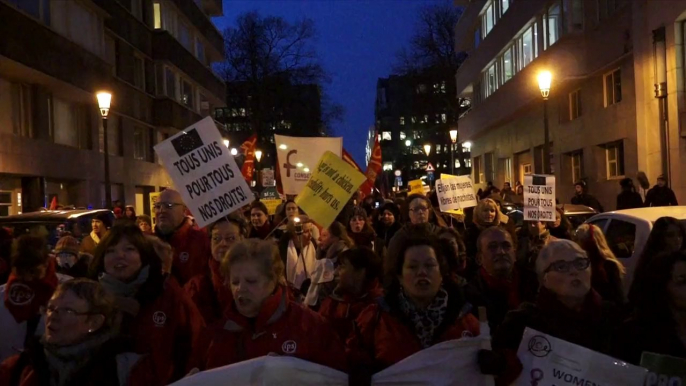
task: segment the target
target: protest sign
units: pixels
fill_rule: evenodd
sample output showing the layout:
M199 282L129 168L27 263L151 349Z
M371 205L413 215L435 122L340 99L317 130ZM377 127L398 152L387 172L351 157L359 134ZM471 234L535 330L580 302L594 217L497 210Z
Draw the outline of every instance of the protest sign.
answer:
M447 175L443 174L440 179L436 181L436 191L440 209L443 213L452 210L459 210L466 208L477 206L477 201L472 182L468 176L452 176L446 177Z
M275 179L274 170L272 169L263 169L261 173L262 181L262 185L266 187L276 186L275 185Z
M278 165L280 178L283 188L283 193L289 195L298 195L305 187L316 167L320 159L325 152L330 151L340 158L342 153L342 138L312 137L293 137L278 135L274 135L277 151Z
M555 222L556 218L555 185L555 177L551 175L526 175L524 178L524 220L529 221Z
M207 117L154 147L181 196L193 215L199 227L204 227L242 207L250 202L253 196L234 159L223 144L223 140L211 117Z
M539 332L526 327L517 354L523 368L521 374L513 385L520 386L530 386L535 384L539 386L584 385L607 385L642 386L647 374L647 370L638 366L634 366L588 349Z
M640 365L649 371L645 381L645 386L686 386L686 359L662 355L648 352L643 352Z
M353 194L366 179L365 175L361 173L333 153L326 151L316 166L310 178L302 192L297 196L295 203L313 220L323 228L328 228L346 204Z
M153 230L156 225L156 218L155 213L154 206L157 202L159 199L161 192L151 192L149 195L151 216L151 218Z
M422 181L420 179L418 180L413 180L408 182L408 185L409 191L408 195L414 194L418 194L425 195L424 190L422 185Z

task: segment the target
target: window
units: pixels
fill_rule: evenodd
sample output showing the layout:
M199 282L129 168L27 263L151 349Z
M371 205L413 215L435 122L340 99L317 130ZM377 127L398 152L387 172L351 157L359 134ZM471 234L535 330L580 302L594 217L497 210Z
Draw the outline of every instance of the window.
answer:
M506 12L509 7L510 0L500 0L500 14L502 15Z
M405 125L405 118L401 116L400 119L400 125Z
M475 31L474 36L474 46L475 50L479 46L482 34L482 32L481 28L477 28Z
M177 87L176 74L169 68L165 66L165 95L173 99L177 99Z
M421 132L419 131L413 131L413 138L411 139L421 139Z
M496 75L496 66L494 62L484 73L483 82L482 81L483 87L483 94L484 98L488 97L496 91L498 87Z
M133 58L134 64L134 86L144 90L145 84L145 63L144 59L136 54L135 53Z
M426 113L423 118L422 123L428 123L429 121L429 117Z
M239 116L244 117L248 116L247 115L247 111L246 108L239 108L238 111Z
M131 11L134 16L139 20L143 21L143 16L142 1L140 0L131 0Z
M77 105L73 105L57 97L53 97L52 102L53 106L54 126L54 143L75 147L79 147L79 131L86 129L83 109Z
M436 145L435 150L435 154L441 154L441 145Z
M183 21L179 20L178 25L178 39L181 44L189 51L193 52L193 41L191 35L191 30L189 26Z
M616 143L605 145L606 158L607 174L608 179L615 178L623 177L624 175L623 142L616 142Z
M571 16L571 21L572 29L576 31L583 31L584 25L584 17L583 0L572 0L571 9L572 7Z
M205 95L201 93L199 93L200 107L199 105L200 111L200 115L203 117L209 116L211 110L209 101Z
M185 80L181 80L181 102L191 109L195 109L194 98L194 92L192 84Z
M425 94L427 91L427 86L424 84L418 84L416 88L416 93L419 94Z
M525 175L530 174L534 173L533 172L532 164L528 163L530 164L523 164L522 166L523 174Z
M474 157L473 167L474 179L474 183L478 184L481 183L485 182L481 163L481 157Z
M495 8L493 2L491 2L486 9L486 11L481 15L482 20L481 24L482 24L483 37L485 38L494 26L495 22Z
M548 10L545 16L545 20L543 21L544 31L544 50L551 46L559 40L561 30L563 26L564 22L561 16L560 4L557 0Z
M413 124L416 123L416 116L412 116L411 119L411 121Z
M162 25L161 6L159 2L155 2L153 5L154 21L154 28L157 29L162 29Z
M402 141L406 139L406 133L404 131L400 131L399 135L399 139Z
M518 59L519 70L523 69L537 57L537 23L533 23L531 27L526 29L517 41Z
M204 44L201 39L198 36L195 41L195 49L196 47L195 53L197 58L205 65L207 65L207 61L206 60Z
M617 258L630 258L633 254L635 248L636 226L635 224L625 221L616 219L612 219L609 224L605 233L608 244L610 248Z
M581 180L582 178L583 152L577 152L570 154L572 183L576 183L576 182Z
M102 19L92 10L75 1L51 1L51 26L59 33L63 35L95 54L99 56L103 54L103 50L104 36Z
M25 137L33 137L32 112L33 91L31 85L21 84L11 84L12 100L12 125L14 134Z
M392 139L392 133L389 131L383 131L382 134L382 140L385 141L391 141Z
M108 35L105 35L105 59L112 67L112 75L116 76L117 72L116 47L116 42L114 38Z
M470 158L466 158L468 159L465 159L465 166L469 168L473 167L472 166L472 160Z
M514 46L510 46L504 53L503 52L501 65L502 73L502 84L503 84L513 77L515 73L514 52Z
M152 152L151 149L151 130L145 127L141 126L135 125L133 134L134 150L133 158L139 160L143 161L152 162L151 159Z
M621 69L617 69L604 75L604 85L605 103L605 107L621 102L622 98L621 75Z
M385 171L388 171L393 170L393 166L392 162L384 162L382 169Z
M20 10L30 15L46 24L50 24L50 0L6 0Z
M580 94L580 90L576 90L569 94L569 119L574 120L582 115L582 111Z
M441 93L445 93L444 94L447 92L446 87L446 83L447 82L443 81L441 83L440 89Z

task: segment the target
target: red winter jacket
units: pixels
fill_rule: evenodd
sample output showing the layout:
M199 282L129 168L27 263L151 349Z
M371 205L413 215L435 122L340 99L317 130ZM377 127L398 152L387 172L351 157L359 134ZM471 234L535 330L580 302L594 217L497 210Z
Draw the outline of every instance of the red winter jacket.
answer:
M351 333L354 321L366 307L377 302L379 298L383 296L383 291L377 279L375 279L363 296L356 298L346 294L340 296L335 292L331 295L323 300L319 310L319 314L327 319L331 324L338 334L342 341L345 341Z
M178 280L179 284L183 286L193 277L204 273L207 267L208 258L211 257L211 250L209 237L205 231L196 229L192 225L190 221L186 220L184 224L175 231L171 237L166 237L157 232L158 236L171 245L174 251L172 270L172 275Z
M386 302L392 297L388 296L380 302L371 305L364 309L355 322L354 330L348 338L346 348L350 369L363 369L373 374L386 368L422 350L422 345L413 330L402 315ZM443 323L438 329L433 344L462 338L464 336L478 336L480 332L478 320L466 310L460 311L461 304L451 301L452 293L449 297L448 311Z
M208 264L209 268L204 274L195 276L184 286L184 290L197 307L203 317L206 324L211 325L223 318L224 310L231 304L233 300L231 292L225 283L220 271L220 263L210 257Z
M284 287L279 287L264 303L253 328L249 319L236 312L234 305L226 309L227 317L221 322L210 328L204 336L206 342L199 351L202 363L201 368L211 369L275 353L294 357L340 370L345 371L346 363L343 345L328 323L321 317L312 311L290 300Z
M141 304L141 308L136 317L126 320L122 329L123 333L130 336L135 343L135 352L143 354L150 354L154 371L159 384L165 385L179 379L185 375L191 354L198 342L199 336L204 326L203 319L196 307L181 288L175 278L170 277L164 282L162 292L153 299Z

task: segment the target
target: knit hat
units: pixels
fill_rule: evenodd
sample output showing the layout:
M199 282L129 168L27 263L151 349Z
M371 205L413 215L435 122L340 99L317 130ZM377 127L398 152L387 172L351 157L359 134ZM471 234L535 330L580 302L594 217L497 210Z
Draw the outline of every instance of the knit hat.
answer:
M80 247L78 241L75 237L71 236L64 236L58 240L54 249L54 254L65 253L69 253L78 256Z
M112 227L112 220L110 212L99 212L93 219L101 221L105 226L106 230Z
M398 206L394 203L390 202L392 203L387 203L382 206L380 212L382 214L386 211L387 211L391 212L396 219L399 219L400 215L400 212Z
M359 216L364 218L365 220L367 217L367 213L365 209L359 206L354 206L352 214L351 219L354 217Z
M658 180L660 180L667 181L666 176L663 174L662 174L658 176L657 179Z

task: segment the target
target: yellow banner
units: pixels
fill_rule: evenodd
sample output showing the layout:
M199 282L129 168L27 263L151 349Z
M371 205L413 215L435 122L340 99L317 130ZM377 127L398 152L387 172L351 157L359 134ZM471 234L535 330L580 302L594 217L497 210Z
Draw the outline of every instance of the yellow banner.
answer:
M366 179L365 175L361 173L330 151L326 151L320 159L316 168L313 172L305 187L296 198L295 202L310 218L324 228L328 228L344 207L352 195Z
M160 194L161 196L161 192L151 192L149 195L151 216L152 224L153 229L156 225L156 218L155 213L154 206L157 202L159 199Z
M282 202L281 200L277 199L262 199L260 200L267 208L269 216L270 215L275 215L278 207Z
M414 194L418 194L425 195L425 193L422 185L422 181L420 179L418 180L413 180L408 182L409 191L408 195Z

